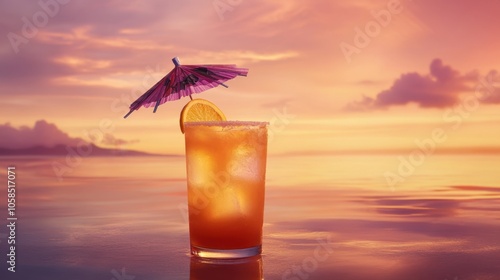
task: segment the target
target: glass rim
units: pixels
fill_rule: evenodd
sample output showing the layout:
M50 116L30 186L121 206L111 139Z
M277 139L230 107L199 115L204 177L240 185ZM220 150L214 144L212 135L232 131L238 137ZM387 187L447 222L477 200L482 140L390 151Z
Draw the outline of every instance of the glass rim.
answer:
M269 124L269 122L257 121L241 121L235 120L237 121L204 121L186 122L184 123L184 127L196 126L219 127L242 127L246 126L255 127L267 127Z

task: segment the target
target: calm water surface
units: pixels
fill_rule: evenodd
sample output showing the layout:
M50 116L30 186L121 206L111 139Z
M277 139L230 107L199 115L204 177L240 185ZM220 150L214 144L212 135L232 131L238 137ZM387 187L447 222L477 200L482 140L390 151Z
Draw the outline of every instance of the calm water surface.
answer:
M265 219L262 257L234 264L208 264L189 257L188 226L186 222L186 198L185 165L183 157L129 157L85 158L73 164L62 177L56 176L53 166L65 165L65 158L21 157L0 157L2 186L0 208L1 222L7 224L6 185L6 170L8 165L16 165L17 181L16 273L7 272L7 231L5 225L0 232L0 252L4 260L0 266L0 279L96 279L111 280L188 279L290 279L398 279L475 280L500 279L500 193L499 156L431 156L417 166L403 166L404 159L394 155L378 156L297 156L269 157L268 162ZM400 177L397 184L389 185L384 174L391 173Z

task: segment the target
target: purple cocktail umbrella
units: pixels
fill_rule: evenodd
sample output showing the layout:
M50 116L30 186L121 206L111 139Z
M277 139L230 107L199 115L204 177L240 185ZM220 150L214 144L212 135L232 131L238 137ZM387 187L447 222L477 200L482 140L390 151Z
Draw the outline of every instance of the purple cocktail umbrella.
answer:
M130 105L130 110L123 118L127 118L133 111L138 110L141 106L148 107L154 106L155 113L159 105L169 101L177 100L183 97L188 96L192 99L191 95L195 93L199 93L221 85L227 88L227 86L223 83L238 76L247 76L248 69L242 68L237 68L236 65L180 65L179 59L176 57L172 59L175 66L173 70L170 72Z

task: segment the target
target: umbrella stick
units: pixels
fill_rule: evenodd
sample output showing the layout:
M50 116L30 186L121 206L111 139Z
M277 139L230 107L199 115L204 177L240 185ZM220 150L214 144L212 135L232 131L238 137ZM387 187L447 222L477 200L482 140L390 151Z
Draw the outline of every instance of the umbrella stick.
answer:
M172 60L174 64L176 67L180 65L180 61L178 57L174 57Z
M190 99L193 100L192 96L191 95L190 93L189 95Z
M159 100L157 100L157 101L154 108L153 113L156 113L157 109L160 104L161 99Z
M125 118L127 118L134 110L131 109L124 117Z

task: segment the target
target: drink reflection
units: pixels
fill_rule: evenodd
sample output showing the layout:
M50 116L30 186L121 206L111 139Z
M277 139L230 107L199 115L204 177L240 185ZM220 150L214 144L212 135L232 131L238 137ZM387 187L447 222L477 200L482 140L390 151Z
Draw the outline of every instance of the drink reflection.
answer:
M253 257L241 259L229 260L212 260L202 259L195 257L191 257L190 268L190 280L232 280L236 279L243 280L263 280L263 268L262 257L259 255Z

